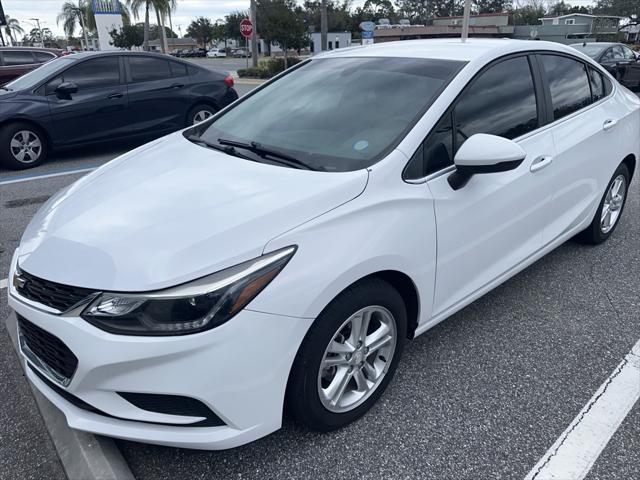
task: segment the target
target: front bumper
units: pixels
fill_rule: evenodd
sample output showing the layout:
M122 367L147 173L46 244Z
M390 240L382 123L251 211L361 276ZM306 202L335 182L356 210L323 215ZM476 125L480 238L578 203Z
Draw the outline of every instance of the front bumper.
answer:
M290 369L300 344L313 320L274 315L245 310L228 322L212 330L196 334L176 337L143 337L115 335L100 330L78 317L64 317L41 311L23 302L9 289L9 305L18 315L62 340L78 359L78 366L67 387L55 385L107 415L95 413L78 407L60 395L30 369L34 368L49 381L52 377L22 354L28 364L27 377L39 390L63 412L70 427L112 437L170 446L203 449L225 449L248 443L280 428L285 391ZM201 401L225 422L225 426L207 427L188 426L194 418L154 412L138 408L115 392L127 392L185 396Z

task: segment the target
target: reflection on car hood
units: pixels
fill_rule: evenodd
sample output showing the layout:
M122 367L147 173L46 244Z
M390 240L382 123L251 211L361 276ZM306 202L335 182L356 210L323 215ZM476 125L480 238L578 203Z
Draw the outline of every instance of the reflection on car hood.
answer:
M18 257L20 266L31 274L60 283L97 289L123 291L147 291L179 284L260 255L269 240L358 196L365 188L368 174L364 170L346 173L324 173L263 164L237 158L193 144L177 133L112 161L51 198L34 217L23 235Z

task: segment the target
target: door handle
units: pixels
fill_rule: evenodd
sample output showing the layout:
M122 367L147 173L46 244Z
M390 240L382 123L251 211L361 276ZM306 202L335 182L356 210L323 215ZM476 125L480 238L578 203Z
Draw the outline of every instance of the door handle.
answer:
M612 128L617 124L617 120L612 119L608 119L604 121L603 126L603 130L608 130Z
M123 96L123 94L118 92L114 93L112 93L107 96L108 99L113 99L122 98Z
M177 84L173 84L172 83L171 88L175 89L179 89L185 86L183 85L185 84L183 84L175 83Z
M530 172L535 172L540 170L546 167L551 164L553 160L553 156L540 156L535 159L532 163L530 167Z

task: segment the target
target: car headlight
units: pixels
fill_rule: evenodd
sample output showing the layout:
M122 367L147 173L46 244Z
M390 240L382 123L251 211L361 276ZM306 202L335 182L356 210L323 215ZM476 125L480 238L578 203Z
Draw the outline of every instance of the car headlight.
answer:
M82 318L99 328L112 333L131 335L180 335L198 332L213 328L228 321L261 292L284 267L296 251L296 247L292 246L268 254L182 285L154 292L135 294L105 292L98 295L81 313Z

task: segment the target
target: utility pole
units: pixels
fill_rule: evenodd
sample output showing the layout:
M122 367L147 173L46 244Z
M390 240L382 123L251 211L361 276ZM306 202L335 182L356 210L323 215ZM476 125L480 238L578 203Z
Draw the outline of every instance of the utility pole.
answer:
M257 32L257 9L256 0L251 0L250 5L250 19L252 23L253 27L251 37L251 47L252 65L254 68L258 66L258 55Z
M464 44L468 37L469 28L470 14L470 8L471 0L465 0L464 6L463 19L462 31L461 40Z
M328 48L327 40L328 41L328 31L327 8L327 0L321 0L321 10L320 14L321 26L321 51L326 51Z

